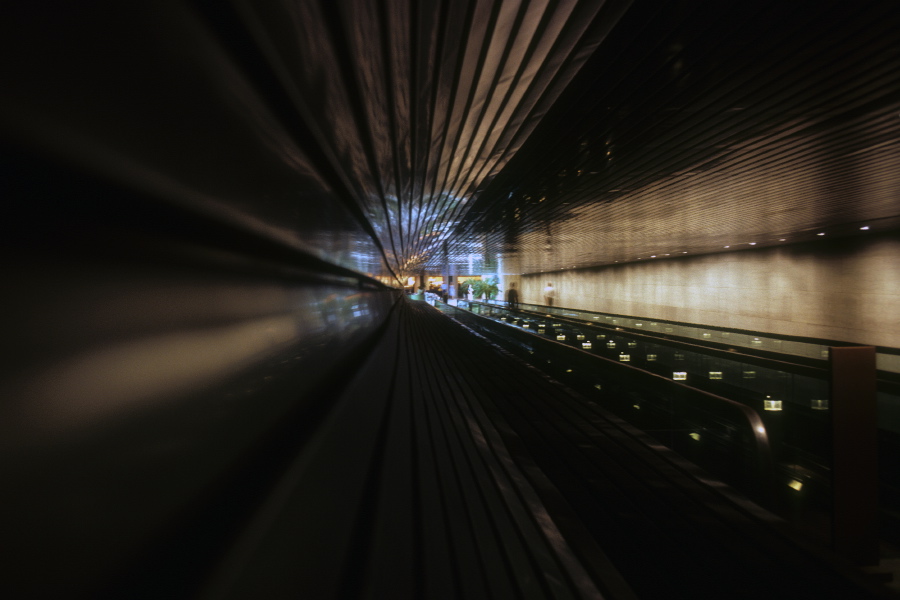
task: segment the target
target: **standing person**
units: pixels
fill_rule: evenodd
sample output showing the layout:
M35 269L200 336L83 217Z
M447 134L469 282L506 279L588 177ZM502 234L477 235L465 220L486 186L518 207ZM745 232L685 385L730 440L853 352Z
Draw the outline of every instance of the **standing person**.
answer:
M547 285L544 289L545 303L548 307L552 307L555 295L555 291L550 281Z
M518 309L518 292L516 289L516 283L511 283L510 288L507 292L507 305L509 309L514 311Z

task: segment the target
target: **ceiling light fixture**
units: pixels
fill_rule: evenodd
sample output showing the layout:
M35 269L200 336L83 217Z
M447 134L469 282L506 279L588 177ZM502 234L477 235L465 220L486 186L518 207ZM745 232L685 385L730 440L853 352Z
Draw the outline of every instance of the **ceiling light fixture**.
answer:
M820 236L824 236L826 234L823 232L821 232L816 235Z
M870 229L870 227L868 226L863 226L859 228L861 229L860 230L866 231Z

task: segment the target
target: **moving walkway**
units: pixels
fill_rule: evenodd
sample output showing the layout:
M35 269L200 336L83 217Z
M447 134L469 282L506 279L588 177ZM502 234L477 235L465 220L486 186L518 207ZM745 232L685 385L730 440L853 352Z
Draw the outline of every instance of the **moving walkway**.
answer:
M458 305L473 316L466 323L553 376L601 402L604 406L773 510L786 515L821 539L829 539L833 517L833 442L830 349L851 345L644 319L554 307L523 305L515 312L502 305L462 301ZM898 542L898 483L894 458L900 448L900 427L890 416L900 404L900 393L893 349L878 348L877 395L881 418L868 434L878 439L880 514L880 537Z

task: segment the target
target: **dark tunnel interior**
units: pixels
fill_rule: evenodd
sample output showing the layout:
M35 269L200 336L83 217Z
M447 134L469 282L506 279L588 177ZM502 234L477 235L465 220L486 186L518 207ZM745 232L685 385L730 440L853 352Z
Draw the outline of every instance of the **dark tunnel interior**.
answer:
M577 332L573 319L625 318L643 344L641 319L834 347L873 347L871 395L878 428L860 435L879 447L882 543L900 544L900 350L900 6L896 1L534 0L132 0L37 1L0 7L0 173L4 333L0 404L0 590L6 598L709 597L813 597L822 587L805 588L814 560L779 545L767 558L798 574L778 595L753 566L765 543L741 520L745 545L728 546L749 574L731 571L724 553L686 542L683 557L662 542L652 553L613 528L586 499L577 455L551 456L552 435L541 430L543 400L598 428L579 443L614 470L621 436L644 440L638 454L657 446L614 418L588 412L593 379L576 393L502 361L543 352L539 343L491 330L513 286L527 316L514 326ZM846 597L895 597L823 550L814 553L847 587ZM657 471L700 474L673 458L641 475L646 511L667 511L677 501L650 501ZM733 510L718 500L714 512L775 522L749 499ZM494 507L453 519L454 496L433 473L452 474L459 505ZM706 579L691 572L695 546L719 572ZM828 359L796 359L797 373L826 372ZM623 500L619 522L650 531ZM796 360L749 347L750 362ZM637 558L644 552L669 565L673 579ZM463 286L494 282L485 299L466 295ZM763 407L757 406L772 439L782 440ZM738 346L709 344L718 359ZM621 406L639 406L624 383ZM881 568L900 555L881 547ZM457 446L453 431L476 432ZM453 537L464 520L473 537ZM504 345L502 360L482 347ZM795 377L791 394L807 393Z

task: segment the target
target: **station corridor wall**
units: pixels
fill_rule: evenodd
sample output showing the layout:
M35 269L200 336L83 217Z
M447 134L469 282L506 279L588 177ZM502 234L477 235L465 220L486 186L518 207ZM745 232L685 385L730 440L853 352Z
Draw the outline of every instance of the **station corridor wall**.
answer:
M663 258L593 269L575 269L561 272L522 275L520 288L523 302L543 303L543 290L549 280L556 290L556 305L587 310L758 331L894 347L900 346L900 316L895 309L900 299L900 237L895 234L873 235L869 237L843 239L670 259Z

